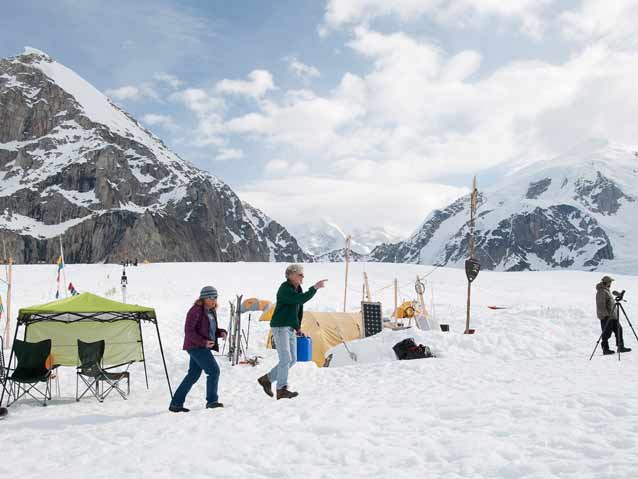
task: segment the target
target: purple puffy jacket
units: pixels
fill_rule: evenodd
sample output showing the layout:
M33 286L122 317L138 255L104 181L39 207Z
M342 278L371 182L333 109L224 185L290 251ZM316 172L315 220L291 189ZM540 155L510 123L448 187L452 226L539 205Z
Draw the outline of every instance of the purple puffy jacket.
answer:
M226 335L226 330L217 328L215 338L210 338L210 324L208 316L202 306L193 305L187 314L185 325L185 334L183 350L187 350L206 347L206 342L215 339L215 344L212 350L219 351L217 339ZM217 322L216 310L212 310L216 321Z

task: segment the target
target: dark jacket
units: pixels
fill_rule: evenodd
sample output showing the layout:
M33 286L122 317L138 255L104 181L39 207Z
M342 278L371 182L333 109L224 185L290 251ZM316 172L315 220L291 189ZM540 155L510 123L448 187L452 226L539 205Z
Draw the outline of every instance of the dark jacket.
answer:
M206 341L214 340L215 344L212 350L219 351L217 339L223 336L227 332L217 327L215 339L210 337L210 323L209 318L203 306L193 305L187 314L185 325L185 335L183 349L188 350L198 348L206 348ZM217 318L216 311L212 310L214 316L217 323Z
M303 304L311 299L317 291L314 287L310 287L307 292L304 293L300 285L297 289L288 281L284 281L279 288L276 299L276 306L270 324L271 327L290 327L297 330L300 329L303 313Z
M597 315L598 319L602 320L609 319L615 319L614 314L614 306L615 302L609 288L607 287L601 282L596 285L596 303Z

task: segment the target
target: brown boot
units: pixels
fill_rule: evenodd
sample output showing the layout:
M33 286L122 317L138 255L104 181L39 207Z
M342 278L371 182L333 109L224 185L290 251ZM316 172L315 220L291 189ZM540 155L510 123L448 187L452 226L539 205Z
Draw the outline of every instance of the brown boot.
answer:
M268 396L273 397L272 386L271 382L269 379L267 374L257 379L258 382L262 387L264 391Z
M284 388L278 389L277 390L277 400L282 399L298 397L298 392L293 392L288 390L286 386L282 387Z

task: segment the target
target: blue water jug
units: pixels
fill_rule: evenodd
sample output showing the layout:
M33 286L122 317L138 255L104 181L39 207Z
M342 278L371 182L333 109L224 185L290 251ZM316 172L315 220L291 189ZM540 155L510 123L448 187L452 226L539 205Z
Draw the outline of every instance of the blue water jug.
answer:
M312 361L312 339L308 335L304 337L297 337L297 361L301 362L304 361Z

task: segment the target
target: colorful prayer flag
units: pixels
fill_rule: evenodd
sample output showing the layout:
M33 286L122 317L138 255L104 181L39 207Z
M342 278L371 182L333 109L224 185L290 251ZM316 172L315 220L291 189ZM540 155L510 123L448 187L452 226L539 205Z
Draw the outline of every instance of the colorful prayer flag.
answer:
M60 273L64 267L64 264L62 255L60 255L57 261L57 266L58 266L56 282L57 282L57 290L55 296L57 300L59 297L60 291Z

